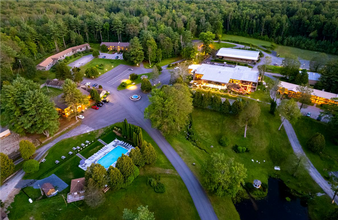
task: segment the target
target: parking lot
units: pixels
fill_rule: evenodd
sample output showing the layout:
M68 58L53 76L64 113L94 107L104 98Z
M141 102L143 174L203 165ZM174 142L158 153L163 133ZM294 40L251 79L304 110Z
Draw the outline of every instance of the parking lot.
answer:
M109 54L107 53L102 53L100 52L99 58L110 59L116 59L117 56L119 60L120 58L121 60L123 59L123 55L122 53L118 54L120 53Z

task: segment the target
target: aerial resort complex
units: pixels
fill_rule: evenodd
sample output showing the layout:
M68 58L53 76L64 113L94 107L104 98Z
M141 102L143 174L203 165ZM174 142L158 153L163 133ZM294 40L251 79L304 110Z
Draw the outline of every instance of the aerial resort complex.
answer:
M87 159L81 159L79 167L85 171L86 171L89 166L94 163L96 163L100 164L106 169L107 169L111 166L115 167L117 160L122 154L129 155L129 153L134 147L131 145L122 141L116 139L110 143L106 145L93 155Z
M102 220L108 219L133 220L265 220L338 220L338 0L324 1L287 0L261 1L235 0L201 1L194 0L184 1L170 0L88 1L2 0L0 4L1 25L0 94L1 112L0 141L0 219L21 220Z

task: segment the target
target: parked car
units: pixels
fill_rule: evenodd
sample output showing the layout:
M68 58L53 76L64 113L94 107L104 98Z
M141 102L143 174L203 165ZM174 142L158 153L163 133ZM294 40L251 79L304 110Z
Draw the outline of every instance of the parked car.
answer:
M118 59L119 57L120 56L116 56L115 59Z
M106 56L101 57L104 58L106 58Z
M82 119L86 118L82 115L79 115L78 118Z
M99 85L95 83L96 84L93 84L94 89L95 88Z
M305 115L308 117L312 116L311 115L311 112L309 112Z
M88 82L84 85L88 86L92 83Z
M105 99L102 101L105 103L109 103L109 100Z
M100 109L96 106L92 106L91 108L96 110Z
M127 69L130 71L133 71L133 69L131 68Z
M100 102L96 104L96 106L101 107L104 105L102 102Z
M319 115L316 120L319 121L323 120L322 119L322 116L320 115Z

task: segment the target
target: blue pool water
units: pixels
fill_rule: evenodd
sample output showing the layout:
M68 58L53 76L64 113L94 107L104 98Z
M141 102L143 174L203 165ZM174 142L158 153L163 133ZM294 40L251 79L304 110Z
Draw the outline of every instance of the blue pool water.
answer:
M132 98L136 99L136 98L140 97L137 95L133 95Z
M107 169L114 163L116 162L118 158L122 156L122 154L124 154L128 152L128 150L120 146L118 146L115 148L99 160L98 163L105 167Z

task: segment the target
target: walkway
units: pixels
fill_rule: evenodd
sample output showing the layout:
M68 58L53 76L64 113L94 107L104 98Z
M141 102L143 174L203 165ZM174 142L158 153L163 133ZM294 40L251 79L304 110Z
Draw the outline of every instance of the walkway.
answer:
M313 179L323 190L330 198L333 198L334 192L331 187L331 186L321 175L308 158L302 148L302 147L299 142L296 134L291 124L288 120L284 120L283 125L290 142L291 145L295 153L298 157L302 157L306 158L306 167L310 175ZM336 204L338 204L338 195L335 199Z
M97 140L104 145L106 145L108 144L103 141L104 140L99 139Z
M80 159L85 160L87 159L79 153L77 153L76 156L78 156Z

